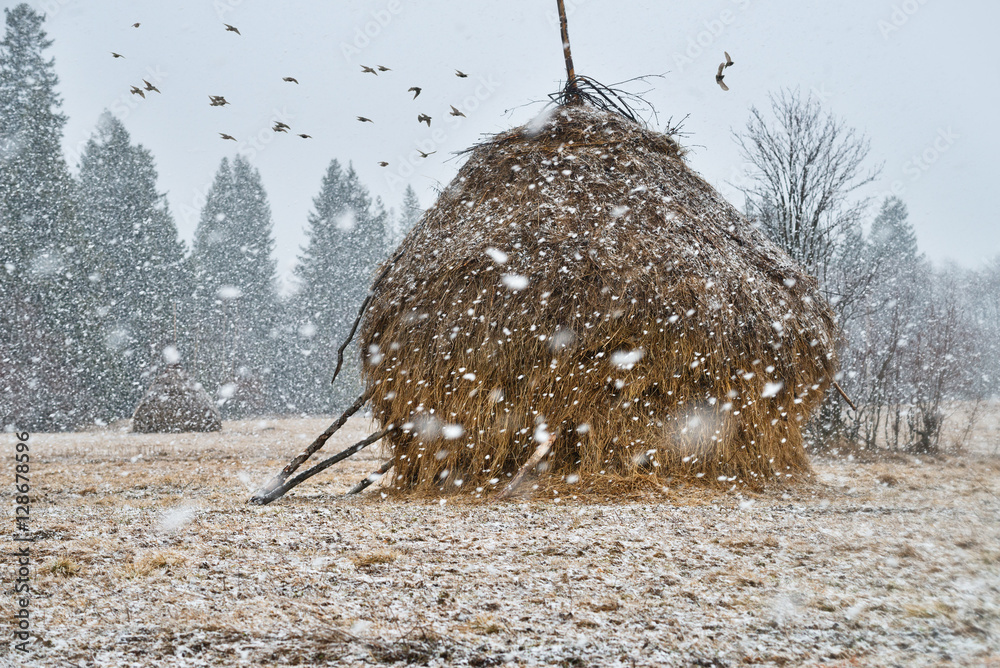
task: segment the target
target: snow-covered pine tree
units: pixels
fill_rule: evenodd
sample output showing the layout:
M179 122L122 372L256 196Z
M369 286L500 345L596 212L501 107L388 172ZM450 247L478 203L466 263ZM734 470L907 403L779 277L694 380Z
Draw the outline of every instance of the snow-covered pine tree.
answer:
M895 196L884 199L879 212L872 223L869 240L873 261L878 262L885 272L893 275L886 279L894 282L902 275L915 269L922 259L913 227L909 221L907 207L901 199Z
M271 212L259 174L244 158L237 156L231 163L223 159L207 197L196 232L190 261L194 285L190 318L186 319L189 340L185 343L194 373L210 392L215 392L224 400L223 413L230 418L258 414L270 408L275 342L276 298L276 267Z
M174 341L174 308L187 291L183 248L164 196L156 190L157 173L151 153L141 145L132 146L129 134L122 123L107 111L100 119L94 136L87 142L80 160L80 219L88 238L81 251L91 289L91 298L84 314L89 328L99 333L102 345L92 356L88 384L101 399L107 419L129 416L163 360L163 348Z
M408 185L404 191L402 203L399 217L394 223L390 238L390 249L396 249L406 235L419 219L423 212L418 197L412 186Z
M75 220L75 185L62 155L61 140L66 118L61 112L53 60L44 54L52 42L43 30L43 17L25 2L5 10L6 32L0 47L0 301L4 306L4 325L0 337L0 423L33 430L69 428L90 416L88 396L79 383L79 365L87 346L74 299L86 278L76 265L80 230Z
M300 288L292 305L298 332L298 350L295 375L296 391L293 395L296 409L305 412L329 412L344 402L353 400L360 391L357 348L352 346L345 355L345 365L336 387L331 387L330 380L336 364L337 350L347 335L370 286L377 266L385 259L388 215L379 199L374 204L351 165L345 172L337 160L332 160L323 179L320 192L314 199L314 209L308 217L308 243L299 258L296 273Z

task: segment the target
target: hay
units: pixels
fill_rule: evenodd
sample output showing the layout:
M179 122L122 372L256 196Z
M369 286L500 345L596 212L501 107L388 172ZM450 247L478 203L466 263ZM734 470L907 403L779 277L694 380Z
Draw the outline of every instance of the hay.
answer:
M203 387L188 376L178 364L171 364L166 367L149 388L137 407L132 418L132 431L138 433L157 433L202 432L219 431L222 427L220 416L211 399Z
M391 486L400 490L488 492L503 487L545 439L551 439L551 450L536 469L556 480L584 485L661 483L675 476L758 488L773 479L808 470L800 428L819 404L835 370L835 327L829 307L816 292L816 283L683 162L683 151L674 140L612 113L585 106L563 106L523 127L503 133L474 148L458 174L403 242L406 249L377 286L360 331L364 378L372 392L373 415L383 424L399 427L387 438L395 464Z

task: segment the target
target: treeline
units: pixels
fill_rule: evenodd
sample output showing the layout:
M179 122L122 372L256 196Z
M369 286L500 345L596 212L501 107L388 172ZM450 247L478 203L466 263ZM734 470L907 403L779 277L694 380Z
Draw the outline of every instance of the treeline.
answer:
M933 266L920 251L905 203L892 194L877 202L858 194L879 176L879 168L870 164L868 139L823 109L818 101L794 90L773 95L769 112L752 109L750 120L736 138L751 169L745 191L748 213L770 237L819 279L821 288L833 308L843 335L839 346L840 382L857 408L849 410L832 391L809 432L816 447L827 449L843 444L920 453L934 452L944 445L962 444L969 436L987 401L1000 395L1000 257L979 270Z
M225 418L270 414L330 412L361 389L350 385L358 373L344 373L345 383L329 385L338 346L348 332L375 269L420 213L416 194L408 187L398 218L370 196L352 168L331 161L307 222L308 241L296 267L297 291L289 298L279 298L271 211L259 172L245 159L222 160L206 199L191 249L181 241L165 198L158 190L154 156L132 140L121 122L106 112L81 154L78 176L72 176L60 149L64 124L53 61L43 55L49 46L39 14L23 3L6 12L6 34L0 46L0 303L4 312L0 338L0 424L31 430L71 429L130 416L145 389L165 363L177 358L219 400Z

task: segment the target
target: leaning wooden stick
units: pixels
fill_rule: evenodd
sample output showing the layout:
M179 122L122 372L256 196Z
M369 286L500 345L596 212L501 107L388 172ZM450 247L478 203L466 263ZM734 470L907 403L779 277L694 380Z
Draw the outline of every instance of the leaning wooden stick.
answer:
M521 483L526 475L535 467L550 450L551 437L543 443L539 444L534 452L528 460L517 472L510 482L500 493L497 497L499 499L505 499L510 497Z
M361 492L376 481L390 469L394 466L394 460L390 459L383 464L378 469L367 476L348 491L345 495L353 495Z
M344 354L347 347L353 339L365 312L374 295L376 290L382 281L395 264L401 257L405 251L405 246L387 263L380 273L375 279L366 297L363 301L357 316L347 337L338 350L338 359L331 383L335 382L343 366L344 360Z
M266 505L282 496L297 485L337 463L355 454L369 445L379 440L392 430L394 426L390 425L388 428L376 433L317 464L283 484L267 494L255 496L251 501L257 505Z
M357 412L367 401L370 396L370 391L366 391L332 424L301 453L297 456L251 498L249 502L261 505L270 501L262 501L287 480L289 476L325 444L327 440L345 424L348 418Z
M838 382L832 381L833 385L840 395L851 408L857 412L857 407L851 400L846 393L839 384Z

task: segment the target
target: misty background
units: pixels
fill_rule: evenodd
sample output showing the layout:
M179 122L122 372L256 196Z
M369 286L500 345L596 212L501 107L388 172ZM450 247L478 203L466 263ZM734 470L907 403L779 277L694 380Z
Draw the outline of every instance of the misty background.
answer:
M565 75L554 3L359 2L262 4L232 0L173 4L46 0L5 5L5 35L0 51L0 292L6 319L0 338L1 421L5 428L70 429L127 418L163 367L179 361L227 418L335 412L360 393L359 349L348 348L344 375L331 387L330 375L375 273L465 160L457 152L540 113ZM911 0L812 7L790 2L628 3L567 0L577 73L640 95L638 110L653 130L679 129L688 162L816 278L844 336L838 354L851 410L829 396L811 430L812 445L854 444L929 452L938 448L946 423L962 417L965 435L1000 389L1000 231L989 197L998 137L983 126L997 94L988 65L988 28L1000 9L985 3L954 6ZM724 91L714 80L725 51L733 57ZM791 168L774 158L792 155Z
M252 159L266 185L273 211L279 276L286 282L304 237L306 215L330 158L352 163L371 193L398 210L405 186L411 183L426 208L462 161L451 155L481 138L529 120L565 78L554 2L515 0L505 3L397 0L266 3L236 0L189 2L42 0L30 3L45 15L68 121L63 141L71 170L104 109L121 118L134 139L151 150L182 238L190 242L218 161L239 152ZM906 201L921 248L935 261L977 266L1000 251L1000 226L990 200L976 195L992 189L1000 137L985 126L998 100L997 76L992 70L992 28L1000 19L1000 6L990 2L876 1L850 0L834 5L790 0L681 2L568 0L567 9L577 71L607 84L661 72L664 78L632 84L659 112L654 128L683 117L690 164L739 207L744 166L730 132L743 126L750 106L766 107L769 92L782 87L814 92L826 108L872 138L872 162L885 164L882 175L869 189L874 197L895 190ZM716 87L713 75L725 49L737 63L727 72L728 94ZM274 135L269 128L276 117L314 139ZM164 93L144 100L128 92L143 77ZM208 106L208 95L225 95L232 105L219 109ZM361 73L360 64L392 68L378 76ZM422 161L414 150L430 145L437 153ZM433 116L431 129L415 121L419 112ZM448 117L449 105L456 105L468 118ZM406 90L413 85L424 89L417 101ZM219 131L234 135L239 143L220 140ZM237 27L242 35L224 31L223 21ZM281 81L284 75L298 78L299 86ZM358 124L358 114L375 122Z

